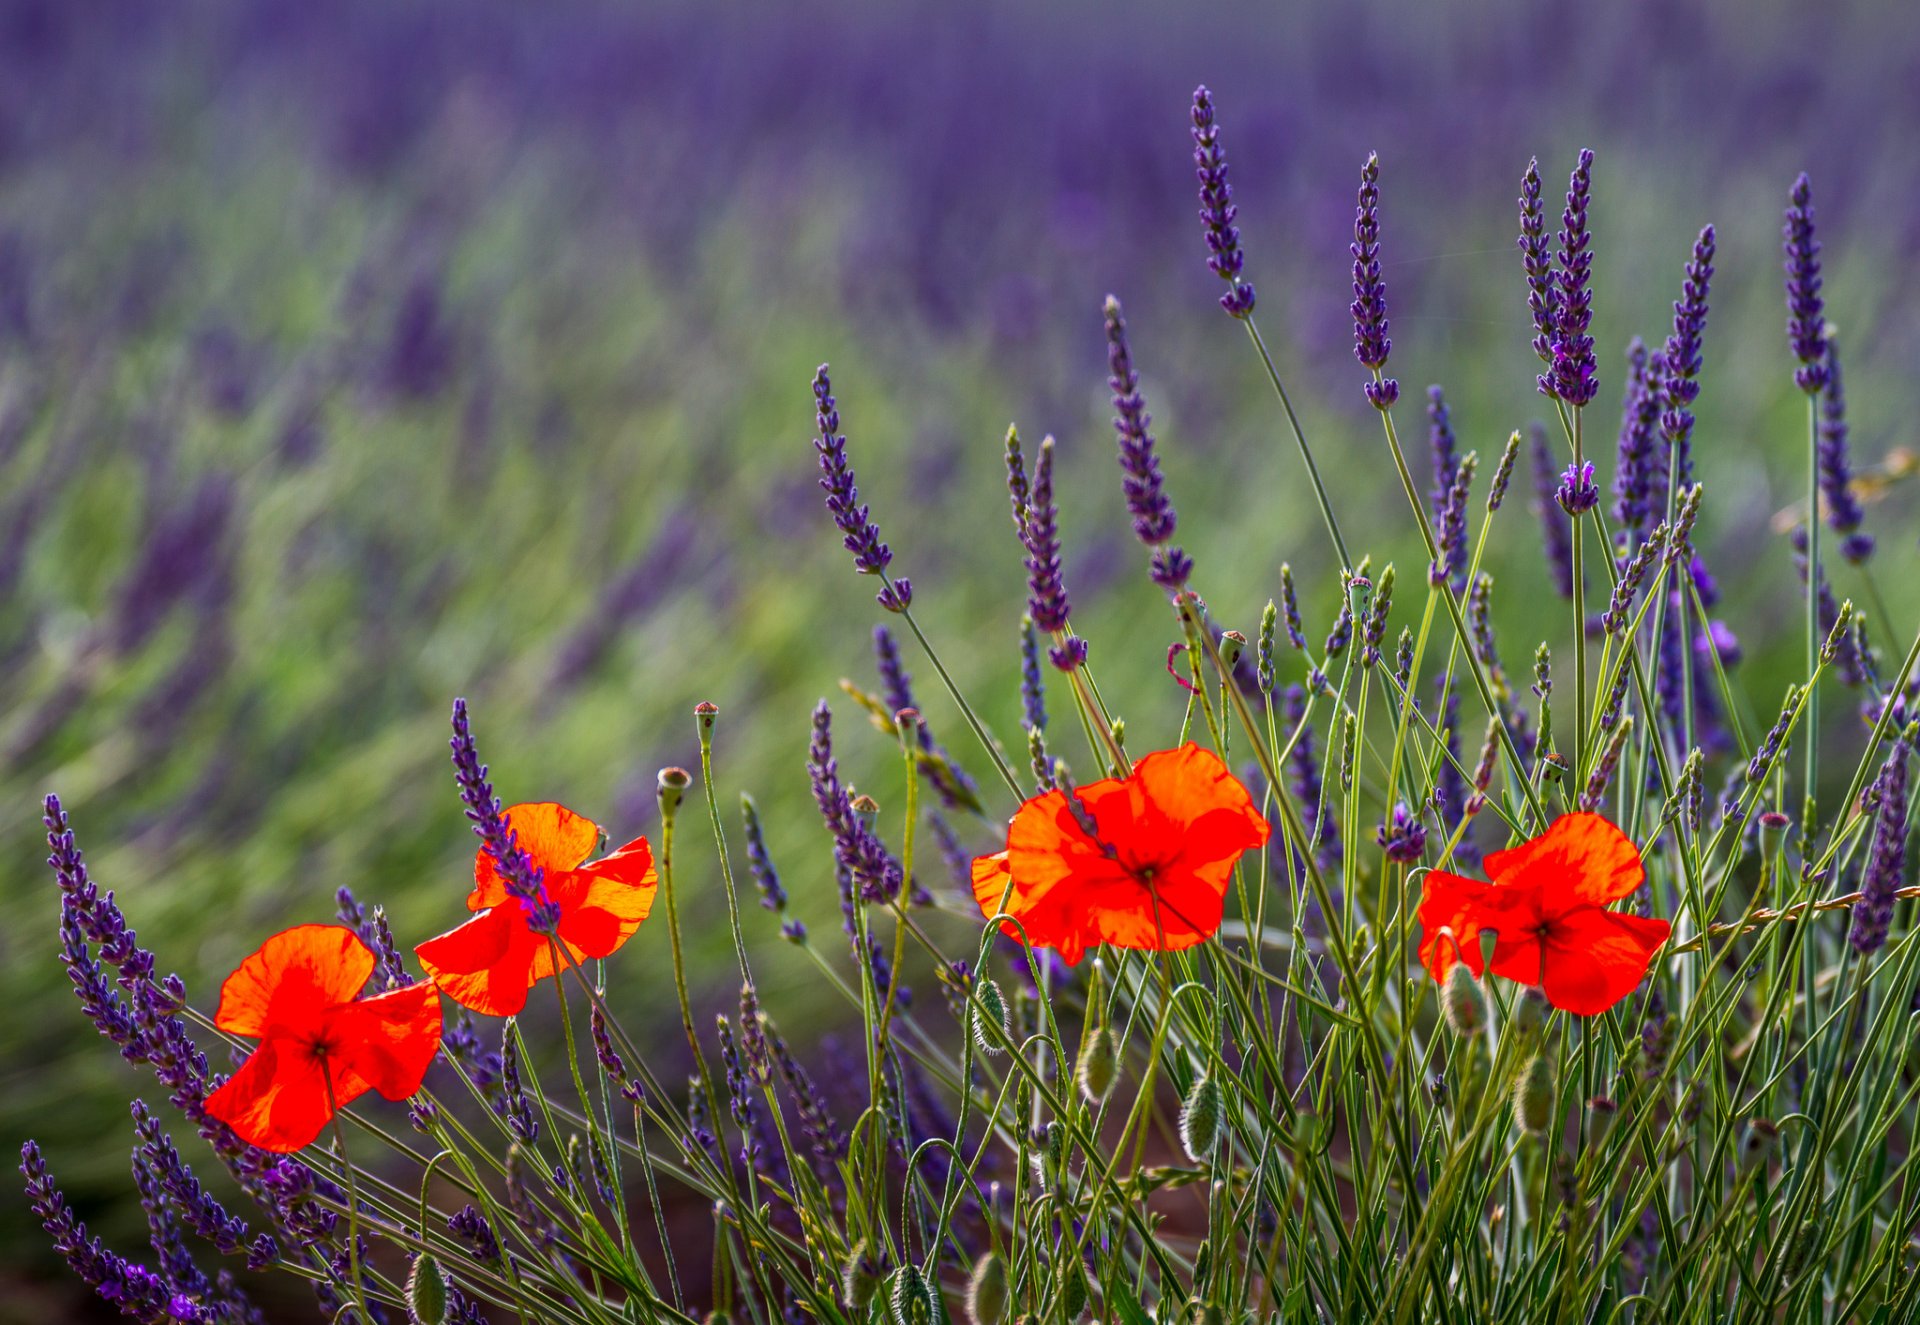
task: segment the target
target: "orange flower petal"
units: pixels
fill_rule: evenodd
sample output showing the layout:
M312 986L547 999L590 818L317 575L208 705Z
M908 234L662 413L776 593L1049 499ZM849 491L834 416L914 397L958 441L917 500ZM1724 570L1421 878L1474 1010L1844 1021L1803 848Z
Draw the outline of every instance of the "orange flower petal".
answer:
M1501 887L1541 892L1543 912L1549 914L1579 904L1603 905L1630 895L1645 878L1638 848L1626 834L1599 814L1571 812L1556 819L1545 834L1511 849L1492 854L1486 858L1487 875Z
M375 957L354 931L338 925L307 924L290 928L267 939L223 984L215 1024L221 1030L238 1035L265 1037L279 1030L308 1025L332 1005L348 1002L364 987L375 967Z
M533 864L549 877L574 870L596 849L602 837L599 825L556 803L520 803L504 812L519 847L528 854ZM500 905L508 895L491 856L483 846L475 858L475 886L467 899L470 912Z
M1630 995L1643 980L1653 956L1670 935L1671 925L1665 920L1608 912L1598 907L1582 907L1558 920L1543 940L1546 953L1543 993L1555 1007L1577 1015L1592 1016L1605 1012Z
M341 1006L330 1015L328 1031L343 1046L333 1058L334 1088L342 1103L372 1088L391 1101L414 1096L440 1047L442 1020L439 990L431 983L419 983Z
M444 993L463 1006L487 1016L513 1016L525 1007L528 991L539 977L536 966L543 965L552 973L546 939L532 932L518 903L510 900L449 932L418 945L415 951L423 966Z
M1422 895L1417 914L1423 932L1417 955L1437 982L1444 982L1456 961L1462 960L1476 977L1482 974L1480 933L1483 910L1490 889L1487 883L1435 870L1422 876ZM1450 931L1451 942L1441 930Z
M1144 805L1135 822L1149 832L1158 833L1170 827L1199 842L1199 850L1209 855L1241 852L1264 845L1270 839L1271 827L1255 806L1252 795L1216 754L1191 742L1175 750L1155 752L1137 761L1128 784Z
M641 837L598 861L570 873L552 894L563 910L558 934L568 945L570 957L607 958L630 938L650 914L657 890L657 878L649 844Z
M238 1136L253 1146L279 1153L298 1151L315 1140L332 1116L325 1077L319 1062L288 1042L272 1039L264 1041L228 1081L206 1098L207 1113L230 1126ZM366 1088L349 1092L342 1089L336 1084L335 1098L342 1107Z

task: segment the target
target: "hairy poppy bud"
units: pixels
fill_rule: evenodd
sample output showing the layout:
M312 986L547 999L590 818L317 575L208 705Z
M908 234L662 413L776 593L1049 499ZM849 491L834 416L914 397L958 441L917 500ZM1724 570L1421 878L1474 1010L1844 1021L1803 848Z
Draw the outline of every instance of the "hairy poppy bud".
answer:
M1005 1320L1009 1303L1008 1284L1005 1262L997 1253L990 1252L977 1262L970 1277L965 1301L968 1315L973 1325L1000 1325Z
M978 1004L972 1017L972 1028L975 1041L984 1054L996 1054L1002 1050L1002 1042L1008 1035L1008 1012L1001 990L995 981L990 978L981 980L976 990Z
M852 1312L864 1318L874 1298L879 1284L878 1267L868 1253L866 1240L862 1239L855 1242L843 1265L841 1273L841 1302Z
M1539 1032L1544 1026L1551 1007L1544 994L1538 988L1527 988L1516 1003L1511 1016L1511 1026L1516 1033L1523 1036L1530 1036Z
M1552 1064L1544 1054L1536 1054L1529 1062L1516 1083L1514 1094L1514 1114L1516 1125L1529 1134L1543 1136L1551 1127L1556 1095L1556 1089Z
M1210 1076L1202 1075L1196 1079L1183 1103L1179 1118L1179 1130L1184 1149L1193 1160L1202 1162L1212 1152L1221 1131L1223 1103L1219 1086Z
M1062 1313L1061 1319L1067 1321L1077 1320L1085 1309L1089 1298L1089 1292L1081 1259L1077 1256L1067 1259L1064 1268L1065 1280L1063 1284L1061 1301Z
M1110 1027L1098 1026L1090 1030L1082 1047L1076 1069L1076 1080L1083 1095L1091 1105L1097 1106L1104 1102L1114 1083L1117 1071L1118 1049L1116 1036Z
M929 1325L935 1317L933 1298L928 1283L915 1264L908 1260L895 1274L889 1304L891 1315L895 1325Z
M1451 970L1442 994L1442 1005L1446 1020L1455 1033L1464 1037L1475 1034L1483 1028L1486 1022L1486 1002L1480 985L1464 962L1456 962Z
M1597 1149L1602 1145L1618 1114L1618 1104L1607 1096L1594 1096L1587 1103L1587 1146Z
M423 1253L415 1258L406 1283L406 1300L410 1325L444 1325L448 1306L448 1287L446 1277L432 1254Z
M1037 1180L1048 1190L1057 1189L1064 1159L1065 1145L1065 1128L1057 1122L1046 1122L1033 1129L1029 1139L1032 1147L1032 1162Z

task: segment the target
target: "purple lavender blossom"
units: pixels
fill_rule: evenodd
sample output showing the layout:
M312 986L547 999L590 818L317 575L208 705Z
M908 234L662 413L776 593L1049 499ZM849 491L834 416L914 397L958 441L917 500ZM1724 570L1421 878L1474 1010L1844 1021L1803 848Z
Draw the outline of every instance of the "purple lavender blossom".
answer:
M1614 514L1620 538L1629 547L1656 517L1654 484L1663 467L1657 449L1655 435L1660 413L1664 361L1660 353L1649 354L1642 339L1635 337L1627 350L1628 374L1617 453Z
M1840 548L1842 556L1851 563L1862 564L1870 557L1875 545L1872 535L1859 531L1865 514L1852 490L1848 445L1849 435L1841 364L1835 339L1829 335L1825 342L1825 363L1827 379L1822 392L1820 418L1817 429L1817 456L1821 489L1829 525L1841 537Z
M200 1321L203 1317L196 1306L186 1302L186 1315L174 1310L180 1304L162 1276L107 1249L74 1214L47 1168L38 1144L28 1140L22 1147L21 1170L25 1176L29 1206L50 1237L54 1247L77 1276L102 1299L136 1320Z
M1323 870L1336 869L1342 858L1342 845L1331 799L1324 794L1321 769L1316 750L1313 727L1305 721L1307 702L1306 691L1297 684L1288 686L1283 696L1282 712L1287 725L1299 731L1289 761L1293 776L1292 790L1304 811L1309 838L1316 843L1315 859Z
M762 1157L755 1127L754 1086L746 1070L731 1023L722 1013L715 1020L729 1102L729 1109L741 1137L740 1160L751 1169L757 1167Z
M1377 376L1387 363L1391 347L1384 286L1379 258L1379 162L1377 153L1371 153L1363 169L1356 209L1351 253L1353 300L1349 308L1354 320L1355 355L1361 365L1373 371L1378 380L1367 382L1364 389L1367 398L1377 409L1386 410L1398 399L1397 382Z
M1047 721L1042 674L1040 670L1038 639L1032 617L1023 617L1021 632L1021 689L1023 724L1029 732L1044 732Z
M1595 478L1595 467L1592 461L1586 461L1577 467L1570 464L1562 474L1555 495L1555 501L1569 516L1577 519L1598 505L1600 494Z
M1104 305L1109 375L1125 497L1136 535L1151 551L1151 579L1172 595L1183 590L1191 574L1192 562L1180 548L1168 546L1177 526L1174 509L1165 494L1153 436L1131 356L1127 327L1119 300L1109 294Z
M1444 508L1458 468L1457 440L1441 385L1433 384L1427 390L1428 443L1432 464L1433 484L1431 499L1436 521Z
M1651 379L1663 389L1661 429L1674 454L1674 472L1668 478L1677 491L1692 485L1691 435L1695 420L1690 410L1700 391L1698 376L1703 365L1702 343L1716 243L1715 227L1708 225L1699 232L1685 274L1681 298L1674 303L1674 324L1662 354L1665 370L1664 383L1656 372Z
M1551 251L1546 231L1541 179L1537 159L1531 160L1524 175L1520 200L1520 234L1517 242L1523 254L1523 266L1529 293L1528 304L1535 330L1532 346L1536 354L1544 363L1551 364L1553 359L1552 344L1557 331L1559 293L1552 276ZM1550 379L1542 377L1542 389L1550 391Z
M1860 891L1862 896L1853 909L1853 922L1848 939L1863 957L1885 945L1899 886L1903 879L1908 831L1907 778L1908 750L1904 739L1895 739L1874 787L1878 802L1874 836Z
M1244 319L1251 313L1256 299L1253 286L1240 278L1245 259L1239 244L1239 233L1233 223L1237 213L1227 175L1227 166L1209 90L1202 84L1193 93L1191 114L1194 156L1205 235L1210 255L1207 266L1232 287L1220 300L1222 308L1236 318Z
M884 576L893 556L869 514L869 506L860 503L854 474L848 459L846 438L841 435L837 403L831 392L829 365L822 363L817 370L812 383L816 404L816 435L814 442L823 476L819 481L829 510L859 573ZM904 578L892 581L879 597L881 605L891 611L904 611L911 601L911 583Z
M1451 482L1442 492L1436 503L1436 533L1440 556L1429 564L1429 583L1435 587L1448 582L1456 593L1464 590L1468 558L1467 535L1467 503L1478 457L1470 452L1459 464Z
M488 778L488 767L480 762L464 698L455 698L452 713L453 735L449 742L465 814L498 870L507 894L517 900L525 911L529 927L537 933L552 934L558 925L560 909L547 895L542 870L518 844L516 835Z
M746 851L749 874L760 894L763 907L780 913L785 910L788 898L767 849L756 806L750 797L744 793L740 799L746 839Z
M853 808L851 795L840 781L831 745L831 712L823 699L814 710L808 769L814 797L834 841L836 859L857 886L862 897L871 901L891 901L902 884L901 868Z
M1843 632L1839 640L1833 662L1842 682L1851 687L1859 687L1867 681L1866 669L1851 631ZM1824 566L1818 566L1817 584L1813 589L1818 599L1816 611L1823 636L1831 633L1838 622L1839 608ZM1808 532L1805 525L1796 525L1790 536L1795 569L1804 588L1809 580Z
M919 762L920 771L948 809L971 809L979 804L977 786L936 740L922 715L916 727L916 741L921 750L936 757ZM911 675L907 672L892 633L884 626L875 626L873 632L877 669L881 677L883 697L889 709L896 714L906 710L920 711L911 687Z
M1535 510L1541 522L1548 565L1553 574L1556 592L1563 598L1572 598L1573 588L1571 537L1568 518L1559 505L1556 487L1557 475L1543 425L1530 424L1530 432L1535 484Z
M847 1155L847 1136L834 1117L823 1094L781 1036L769 1026L767 1032L767 1039L776 1067L792 1101L800 1122L800 1131L808 1142L814 1167L823 1176L835 1172L835 1164Z
M1423 822L1403 802L1395 805L1391 818L1383 822L1376 828L1376 842L1383 848L1387 858L1397 863L1406 864L1417 862L1424 853L1427 831Z
M1044 438L1033 468L1031 492L1023 540L1027 551L1026 564L1029 575L1029 614L1038 629L1051 635L1067 630L1071 606L1062 577L1058 514L1053 494L1053 438ZM1049 651L1049 658L1059 670L1070 671L1086 659L1085 642L1069 637Z
M1826 384L1824 304L1821 289L1820 243L1816 236L1809 177L1802 171L1791 189L1783 227L1783 260L1788 313L1787 330L1790 347L1799 364L1793 380L1801 390L1810 395L1819 392Z
M1558 294L1555 313L1550 385L1543 379L1541 390L1578 408L1593 400L1598 388L1597 363L1589 330L1592 316L1591 267L1593 258L1588 218L1593 155L1591 149L1582 149L1570 178L1560 236Z
M486 1264L498 1264L501 1258L498 1240L485 1214L474 1205L468 1204L447 1218L448 1230L470 1248L477 1259Z

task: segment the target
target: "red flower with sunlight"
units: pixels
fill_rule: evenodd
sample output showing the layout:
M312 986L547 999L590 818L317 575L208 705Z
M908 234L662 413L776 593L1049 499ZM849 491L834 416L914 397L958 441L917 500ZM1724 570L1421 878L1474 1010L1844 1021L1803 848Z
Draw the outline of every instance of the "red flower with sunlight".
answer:
M520 847L543 874L544 891L561 912L556 936L571 963L608 957L632 936L649 914L658 882L647 840L640 837L591 864L585 863L604 837L599 825L556 803L531 803L513 806L504 813ZM475 858L475 886L467 898L468 910L482 913L460 927L420 944L415 950L424 968L457 1003L485 1015L504 1016L520 1013L534 984L555 974L554 946L547 936L531 929L521 902L510 895L490 853L483 847Z
M1095 830L1092 836L1078 820L1064 792L1056 789L1027 801L1011 820L1007 850L973 861L973 891L985 915L1017 917L1032 945L1055 948L1068 964L1077 964L1087 947L1104 943L1118 947L1167 951L1194 947L1219 929L1230 873L1243 852L1265 845L1271 832L1248 791L1216 755L1190 743L1178 749L1153 753L1136 762L1130 777L1097 781L1077 791Z
M205 1101L205 1109L251 1145L274 1152L295 1152L312 1142L337 1111L371 1089L394 1101L415 1095L440 1045L442 1021L438 990L426 982L355 1000L377 965L374 954L353 931L342 926L311 924L290 928L270 938L223 983L215 1024L222 1032L259 1038L259 1045L241 1067Z
M1555 1007L1584 1017L1600 1014L1624 999L1644 978L1652 958L1671 933L1669 921L1609 911L1607 905L1630 895L1644 879L1639 849L1620 829L1598 814L1574 813L1560 816L1541 837L1487 857L1488 883L1434 871L1426 874L1418 914L1423 933L1418 955L1437 981L1444 982L1456 960L1463 960L1476 977L1482 973L1481 930L1498 932L1491 962L1493 974L1540 988Z

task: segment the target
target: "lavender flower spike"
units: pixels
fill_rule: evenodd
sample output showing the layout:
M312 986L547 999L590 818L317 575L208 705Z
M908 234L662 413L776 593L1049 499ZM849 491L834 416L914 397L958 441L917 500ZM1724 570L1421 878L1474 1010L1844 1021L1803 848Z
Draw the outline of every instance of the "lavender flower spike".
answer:
M1690 437L1695 421L1690 409L1700 390L1698 376L1703 365L1702 343L1716 243L1715 227L1708 225L1699 232L1685 274L1681 299L1674 302L1674 324L1662 354L1665 370L1663 410L1661 416L1661 433L1674 449L1676 461L1670 480L1681 491L1692 484Z
M1520 205L1520 234L1517 242L1523 253L1523 263L1528 289L1528 305L1536 331L1531 346L1544 363L1552 363L1552 345L1557 324L1558 291L1552 277L1550 247L1546 232L1537 159L1532 159L1524 175ZM1550 380L1542 378L1542 390L1550 390Z
M1438 383L1429 386L1427 393L1428 440L1432 461L1434 485L1431 498L1436 519L1444 507L1457 472L1457 441L1442 388Z
M1825 343L1827 380L1821 397L1821 415L1817 430L1820 486L1830 527L1841 536L1840 552L1850 563L1861 564L1869 558L1875 546L1873 536L1859 531L1864 513L1852 490L1848 446L1849 432L1841 364L1835 339L1829 335Z
M1398 388L1393 379L1378 376L1387 362L1391 346L1384 288L1379 259L1379 163L1377 153L1372 153L1363 168L1356 210L1353 241L1351 245L1353 301L1349 307L1355 322L1355 354L1359 362L1376 376L1363 387L1368 401L1383 411L1397 400Z
M527 914L528 924L536 933L552 933L559 923L559 908L547 896L542 871L521 847L488 778L488 767L480 762L464 698L455 698L452 713L453 735L449 743L466 815L500 873L507 893L520 901Z
M1535 507L1542 524L1548 562L1553 571L1556 591L1564 598L1572 597L1571 535L1567 518L1558 507L1555 470L1544 427L1535 422L1530 428L1535 484Z
M1543 380L1540 390L1578 408L1591 402L1598 390L1597 367L1593 342L1589 332L1592 316L1591 267L1593 258L1588 220L1593 154L1590 149L1582 149L1570 178L1560 234L1558 289L1552 346L1551 385Z
M1614 512L1623 554L1656 515L1655 480L1662 468L1655 438L1662 401L1663 357L1657 352L1649 354L1643 341L1635 336L1628 349L1628 379L1617 451Z
M884 576L892 554L869 514L869 506L860 503L855 479L846 451L846 439L841 434L837 403L831 392L829 365L822 363L811 383L816 402L816 435L814 443L823 477L819 481L829 510L859 573ZM877 597L882 606L891 611L904 611L911 602L911 582L903 578L895 580Z
M1878 800L1874 838L1862 883L1860 900L1854 905L1849 941L1863 956L1878 950L1886 941L1899 886L1904 872L1906 839L1908 834L1907 779L1908 750L1904 739L1896 739L1873 788Z
M1794 380L1800 389L1811 396L1826 385L1824 306L1821 290L1820 244L1816 236L1809 177L1802 171L1792 188L1783 228L1783 246L1786 298L1788 312L1787 331L1791 348L1799 364Z
M1587 461L1576 467L1570 464L1562 474L1554 499L1569 516L1577 518L1593 509L1599 503L1599 492L1595 479L1595 468L1593 462Z
M1053 495L1053 437L1044 437L1033 467L1030 501L1023 542L1027 550L1026 564L1029 574L1029 613L1038 629L1053 635L1067 631L1071 607L1062 576L1057 507ZM1061 671L1070 671L1086 659L1085 642L1069 636L1049 652L1049 658Z
M1227 168L1209 90L1203 84L1194 91L1191 113L1194 154L1206 240L1210 254L1207 266L1232 286L1220 300L1223 309L1236 318L1244 319L1251 313L1255 302L1254 286L1240 278L1245 259L1239 244L1239 232L1233 223L1237 212L1227 178Z
M1180 548L1168 546L1176 527L1176 514L1165 492L1150 425L1132 360L1126 322L1118 299L1109 294L1104 305L1109 374L1125 496L1136 536L1152 550L1150 574L1154 582L1170 593L1180 593L1190 576L1193 563Z

